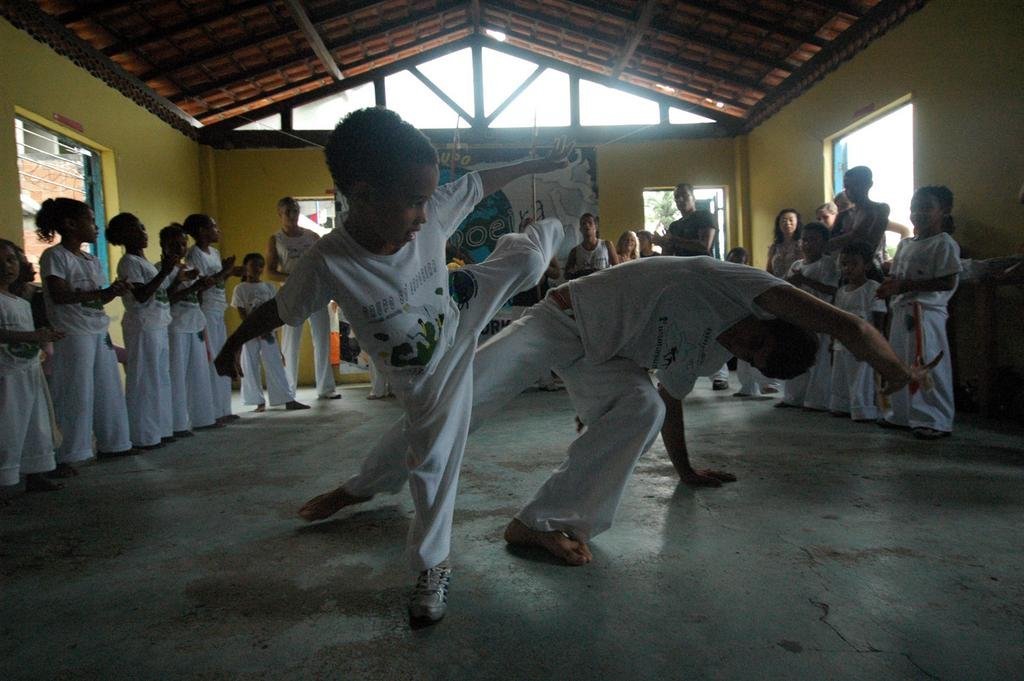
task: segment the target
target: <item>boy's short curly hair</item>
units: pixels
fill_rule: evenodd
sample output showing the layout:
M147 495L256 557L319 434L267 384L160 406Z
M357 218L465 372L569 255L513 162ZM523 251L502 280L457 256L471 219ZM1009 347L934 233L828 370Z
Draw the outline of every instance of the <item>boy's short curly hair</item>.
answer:
M857 241L846 244L841 251L841 255L858 256L862 259L864 263L869 265L873 262L874 254L874 250L869 243L862 241Z
M375 187L385 187L395 183L411 165L437 165L438 155L429 138L394 112L381 107L369 107L352 112L335 127L325 148L325 157L335 185L343 194L348 195L354 184L361 181Z
M140 220L133 214L126 212L115 215L109 222L105 231L105 235L108 242L113 245L124 245L126 236L131 227L136 224L141 224Z

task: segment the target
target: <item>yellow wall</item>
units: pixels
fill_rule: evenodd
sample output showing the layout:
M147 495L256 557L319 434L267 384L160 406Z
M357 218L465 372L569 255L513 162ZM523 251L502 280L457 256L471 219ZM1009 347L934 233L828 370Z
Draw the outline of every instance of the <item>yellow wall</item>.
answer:
M727 190L728 213L730 222L729 247L742 244L741 214L738 210L740 199L736 184L737 160L735 154L737 140L719 139L668 140L636 143L623 142L599 147L597 156L599 213L601 221L602 237L614 241L625 230L641 228L644 222L643 189L650 187L671 187L681 182L688 182L694 185L726 186Z
M55 52L0 19L0 236L22 243L21 214L14 128L15 106L28 112L41 121L52 121L55 112L82 123L85 131L80 134L51 125L61 131L104 148L105 200L109 217L120 211L134 212L148 225L151 234L170 221L180 221L190 212L198 210L202 202L199 176L199 145ZM107 308L114 320L110 330L117 338L120 333L120 306L112 304ZM112 249L110 261L114 267L120 256L120 248ZM155 260L160 250L154 237L150 249Z
M755 263L763 267L772 233L772 219L780 208L793 205L806 215L825 200L824 139L855 123L854 113L868 106L882 107L909 94L914 107L914 184L945 184L955 192L956 239L975 256L986 257L1013 252L1023 240L1024 207L1015 202L1024 174L1024 58L1024 34L1021 30L1021 6L1019 0L994 0L983 3L934 0L749 134L750 205ZM998 364L1023 365L1020 290L1001 290ZM957 319L957 344L961 375L972 381L977 372L973 290L965 286L954 308Z

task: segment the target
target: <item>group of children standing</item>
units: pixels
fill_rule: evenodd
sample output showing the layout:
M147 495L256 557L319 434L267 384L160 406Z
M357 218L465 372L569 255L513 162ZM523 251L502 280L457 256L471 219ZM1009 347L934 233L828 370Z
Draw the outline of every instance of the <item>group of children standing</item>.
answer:
M784 278L806 292L864 320L884 333L888 314L888 340L899 357L909 365L927 363L939 358L930 375L934 384L924 390L912 385L893 394L888 401L881 400L871 368L826 334L819 334L817 359L810 371L785 383L784 397L777 407L797 407L851 417L854 421L876 421L885 427L908 428L920 439L936 439L952 434L954 411L951 359L946 327L948 303L956 289L961 268L959 247L950 235L953 194L947 187L925 186L916 191L910 203L914 237L902 240L882 282L869 277L876 248L863 240L849 242L835 255L825 251L832 232L819 221L800 226L794 210L782 211L780 218L793 214L801 258L792 261ZM750 373L749 367L740 367L741 381L752 385L745 394L757 393L756 380L744 380ZM744 249L734 249L726 259L749 264ZM777 251L772 263L781 257Z
M0 486L16 485L24 474L28 490L49 490L61 487L49 478L76 476L74 464L99 456L133 455L193 435L193 430L222 427L238 417L231 412L231 379L218 375L211 361L225 343L226 280L237 273L233 256L223 260L215 245L221 237L215 219L198 213L159 231L161 258L156 264L145 259L149 238L145 227L135 215L123 212L111 219L105 232L108 242L126 249L117 267L117 279L109 285L99 259L82 247L96 242L98 231L92 210L84 203L66 197L46 200L36 217L36 232L42 240L59 242L44 251L40 259L43 305L34 309L20 293L34 277L33 267L14 243L0 240L0 393L4 407L0 412ZM284 376L281 356L272 336L254 340L241 359L247 367L242 399L262 411L265 406L257 358L263 356L271 403L302 410ZM243 283L236 287L232 303L243 314L276 295L276 288L260 281L264 263L260 254L245 257ZM124 302L123 320L125 385L123 390L105 306L119 296ZM44 378L41 359L45 353L48 378Z

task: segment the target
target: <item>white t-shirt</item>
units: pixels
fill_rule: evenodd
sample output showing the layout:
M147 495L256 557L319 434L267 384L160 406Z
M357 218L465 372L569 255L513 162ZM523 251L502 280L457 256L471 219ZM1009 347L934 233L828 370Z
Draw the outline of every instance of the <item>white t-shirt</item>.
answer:
M617 357L625 357L646 368L656 369L658 378L673 395L680 399L691 390L697 377L707 375L720 368L732 354L715 340L723 332L745 317L772 318L752 301L769 288L789 285L767 272L749 266L719 261L707 256L666 257L637 260L568 283L587 362L598 363Z
M143 303L139 303L132 292L123 296L125 312L122 322L124 329L134 331L153 328L166 328L171 322L170 306L167 289L172 282L175 272L173 272L164 278L155 292ZM118 264L117 271L118 278L131 283L138 287L146 285L159 273L158 268L140 256L125 254Z
M961 271L959 247L949 234L943 232L926 238L917 237L901 240L891 265L890 275L896 278L911 280L924 280L944 277ZM955 285L953 290L945 291L911 292L894 296L892 306L909 305L914 302L920 302L923 306L945 308L955 291Z
M835 258L830 256L823 256L815 262L807 264L802 258L793 262L786 276L788 278L798 271L811 280L831 286L838 286L840 279L840 275ZM834 295L818 291L808 286L800 286L801 289L826 302L832 302Z
M317 241L318 237L314 232L303 228L299 236L290 236L279 230L275 235L275 245L279 262L279 271L290 274L294 269L297 262Z
M234 287L231 303L232 307L239 308L248 314L265 302L274 298L277 293L277 288L270 282L243 282Z
M68 335L90 335L108 332L109 318L105 312L103 303L98 299L80 303L56 304L52 301L46 277L55 276L63 279L71 291L94 291L107 287L107 278L97 257L84 251L74 253L58 244L45 250L40 258L40 268L48 319L54 328Z
M169 332L178 333L196 333L206 328L206 318L200 306L197 292L193 292L170 306L171 320L169 327ZM195 282L194 278L186 282L177 282L169 291L176 291L187 288ZM174 282L180 269L176 268L167 279Z
M576 246L574 249L576 253L575 260L575 266L576 270L600 270L608 268L610 264L608 244L605 240L599 240L597 246L592 250L588 250L581 244Z
M846 285L840 287L836 294L834 305L839 308L869 322L873 322L873 313L885 314L886 310L885 300L874 297L881 283L868 279L859 287L850 291ZM835 349L842 349L842 345L835 339L834 344Z
M0 329L7 331L23 331L30 332L35 330L30 303L18 296L0 291ZM40 347L36 342L18 342L16 343L0 343L0 376L20 371L26 368L39 363Z
M218 274L223 268L220 252L212 245L208 247L209 253L205 252L194 244L189 250L186 256L186 264L198 271L200 277L212 276ZM202 311L213 314L222 314L227 308L226 287L225 282L221 281L214 286L203 291L201 297Z
M432 372L445 350L452 344L459 317L458 307L449 294L449 281L445 258L445 243L464 218L483 197L482 185L478 174L474 172L436 189L426 208L427 218L416 238L392 255L375 255L361 247L341 225L318 241L299 262L276 297L279 316L288 325L299 325L314 311L325 307L332 299L338 302L346 319L352 324L361 344L384 372L411 375ZM463 295L473 295L475 291L463 291Z

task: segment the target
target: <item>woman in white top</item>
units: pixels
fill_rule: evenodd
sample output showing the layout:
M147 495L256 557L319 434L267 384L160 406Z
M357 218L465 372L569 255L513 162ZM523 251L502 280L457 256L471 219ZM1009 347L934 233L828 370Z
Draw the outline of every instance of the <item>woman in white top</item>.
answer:
M582 242L571 250L567 259L565 271L567 279L574 279L616 265L619 261L614 248L609 241L600 239L595 216L586 212L580 219L579 227L582 238Z
M144 258L144 250L148 245L148 237L144 225L132 213L121 213L110 220L105 233L109 244L125 246L126 252L117 266L118 278L133 285L131 294L124 296L125 312L122 321L127 358L125 366L126 380L126 396L131 440L134 446L143 449L157 448L165 441L173 441L172 407L168 329L171 319L170 306L167 289L173 283L177 259L165 255L161 259L159 269Z
M98 233L92 210L83 202L67 198L47 199L36 216L36 233L43 241L50 242L58 235L61 242L43 252L40 263L47 314L54 327L65 333L66 337L54 344L51 380L56 421L64 439L56 451L57 475L72 476L78 474L71 464L93 458L93 435L100 453L114 455L139 453L131 445L125 400L115 353L108 332L109 318L102 308L115 298L130 292L131 285L120 280L106 287L107 278L97 257L82 250L83 244L95 243Z
M267 277L273 281L284 282L295 268L298 261L320 238L314 231L299 226L300 207L297 200L292 197L284 197L278 201L277 210L282 227L269 239L266 253ZM336 392L336 385L333 367L330 362L330 320L328 309L314 311L309 318L314 356L315 383L318 399L341 399L341 394ZM304 324L286 325L281 329L281 349L290 386L293 394L297 387L299 364L300 343Z
M219 251L212 245L219 241L220 233L216 221L206 214L191 214L184 220L183 229L195 242L186 255L186 264L198 271L200 277L206 277L212 280L213 286L203 291L201 297L201 308L207 320L206 340L212 357L219 353L227 337L224 315L228 306L226 295L226 279L234 273L235 256L222 260ZM231 412L231 379L218 375L210 361L209 370L215 412L218 422L224 423L239 418Z

